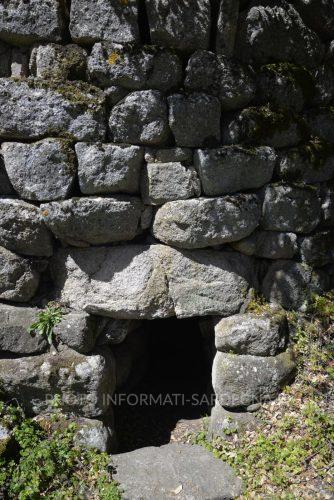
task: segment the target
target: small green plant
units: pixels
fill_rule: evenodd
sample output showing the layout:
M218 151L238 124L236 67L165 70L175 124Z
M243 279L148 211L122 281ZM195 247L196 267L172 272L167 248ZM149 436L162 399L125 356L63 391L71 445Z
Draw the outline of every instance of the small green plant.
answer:
M29 327L28 332L31 334L37 333L47 340L50 345L54 344L53 343L54 333L54 327L61 322L63 316L63 312L61 307L58 303L50 302L45 309L38 313L37 317L37 321L35 322Z
M121 500L121 494L116 483L112 477L112 464L110 455L93 450L88 450L75 444L76 425L64 415L58 415L58 425L53 419L50 424L45 425L37 420L26 418L22 410L18 407L0 403L0 422L11 430L14 443L13 452L9 453L5 449L0 455L0 498L27 500L45 498L52 500L78 500L86 498L94 500Z

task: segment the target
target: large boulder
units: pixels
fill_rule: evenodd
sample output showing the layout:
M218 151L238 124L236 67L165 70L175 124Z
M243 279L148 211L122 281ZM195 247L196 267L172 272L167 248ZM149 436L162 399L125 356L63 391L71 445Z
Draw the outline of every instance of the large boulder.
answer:
M227 316L238 312L245 302L249 288L254 286L256 269L253 260L238 253L207 250L187 252L177 250L161 245L143 246L139 244L106 248L59 250L52 263L52 274L61 301L68 303L72 308L83 309L90 313L122 319L146 319L165 318L175 315L180 318L185 317L212 315Z
M232 243L233 248L238 251L247 255L268 259L292 259L298 251L297 239L297 235L293 233L289 233L273 231L268 231L256 230L251 235L244 239L237 242Z
M306 138L306 128L303 120L285 109L273 109L267 106L245 108L240 112L223 116L222 125L222 141L224 145L238 144L261 145L265 145L277 148L287 147L297 145Z
M189 95L179 94L174 94L168 97L169 113L169 125L174 135L177 146L190 147L208 147L217 146L220 142L220 122L221 112L219 100L215 97L202 93L194 93Z
M104 121L104 98L101 90L83 83L62 83L37 79L23 80L19 81L12 79L0 79L0 137L8 139L37 139L48 135L52 135L79 140L104 140L106 129Z
M259 223L261 215L261 209L258 197L252 194L241 194L216 198L203 198L170 202L159 208L155 216L152 231L154 236L159 240L165 243L176 247L192 249L218 245L239 240L249 235L255 230Z
M321 202L318 190L312 186L298 187L300 186L280 185L268 185L264 191L263 214L261 225L263 229L274 231L283 231L301 233L308 233L315 229L320 221L320 216Z
M0 304L0 351L3 351L15 354L23 355L38 354L46 350L47 346L47 341L41 335L28 333L29 327L37 320L37 315L40 311L39 309L31 307L21 307L4 304Z
M141 191L144 204L161 205L169 201L187 199L201 194L201 185L196 170L191 166L186 166L180 162L160 163L157 162L153 163L147 163L143 171L141 182Z
M253 404L273 399L280 393L283 386L290 381L293 376L295 369L294 357L292 351L286 351L276 356L271 356L267 357L247 355L239 355L217 352L213 366L213 385L219 404L224 407L229 408L234 408L247 407Z
M96 43L88 60L88 74L90 79L93 83L103 87L118 86L131 90L135 90L154 89L166 92L179 86L182 81L182 63L178 56L173 52L157 47L148 46L140 48L132 46L123 46L119 44L107 43Z
M268 147L246 148L239 146L228 146L217 149L196 150L194 158L194 164L199 173L203 189L204 194L214 196L262 187L271 180L276 160L276 155L274 150Z
M38 207L34 205L18 199L10 198L0 197L0 245L14 252L25 255L38 256L38 257L45 256L47 257L53 254L53 243L52 236L45 225L39 213Z
M78 172L80 189L82 193L88 195L92 194L125 193L133 194L139 192L139 180L144 154L143 149L137 146L95 143L77 143L75 147L78 161Z
M218 56L212 52L200 50L194 53L189 59L186 69L185 88L191 91L203 91L216 96L219 98L223 111L238 109L247 105L255 96L256 87L255 82L248 68L235 61L222 56Z
M137 91L130 94L113 108L109 121L109 125L115 142L120 142L134 144L139 144L157 146L166 144L170 137L170 130L168 125L167 104L162 92L151 90L145 91Z
M318 232L310 236L302 237L299 240L299 245L301 260L313 266L318 267L328 264L334 263L334 233L333 229L328 231L324 231Z
M74 152L69 143L64 140L56 139L45 139L32 144L13 142L2 143L1 150L4 160L7 173L14 188L21 198L34 201L46 201L64 199L70 194L76 174L76 165Z
M309 184L327 181L333 177L334 173L334 151L332 146L320 141L316 142L311 142L299 147L281 151L278 156L277 172L280 178L286 181L301 181Z
M241 18L237 36L236 53L241 60L258 64L265 64L273 61L282 62L280 61L295 63L304 66L315 66L322 58L324 51L319 37L305 24L296 10L291 4L284 0L253 0L248 11Z
M86 80L87 60L88 55L85 49L75 44L61 45L52 43L50 44L35 46L32 50L29 64L30 74L39 78L47 79L70 80Z
M21 0L7 0L0 3L0 39L8 42L14 45L31 44L36 42L45 41L57 42L61 41L65 25L65 20L63 7L65 3L61 0L30 0L28 3Z
M9 251L4 248L0 247L0 299L13 302L28 302L35 294L39 285L39 277L40 277L38 265L34 265L29 259L21 257Z
M240 314L225 318L219 321L215 327L215 344L218 351L222 352L238 354L247 354L255 356L273 356L279 353L285 347L288 335L288 325L286 315L282 310L274 308L263 313L254 313Z
M84 246L93 245L130 240L134 238L140 229L140 225L143 208L142 204L139 198L131 197L124 195L117 195L113 197L88 197L74 198L60 202L54 202L41 205L40 209L44 222L57 238L70 244L76 246Z
M152 43L161 46L176 49L182 52L190 53L198 49L208 49L210 38L211 16L211 9L210 0L194 0L190 3L183 4L177 0L171 0L167 2L164 0L146 0L146 6Z
M139 42L138 9L138 0L128 0L124 1L114 0L100 0L97 2L91 2L91 0L72 0L70 14L70 32L73 41L80 44L91 43L102 40L111 41L118 43L134 43Z
M20 358L4 358L0 360L0 384L7 397L16 398L27 413L32 414L46 413L52 411L53 398L57 395L61 395L61 403L63 412L91 418L99 417L105 414L108 410L115 385L115 364L111 351L106 347L88 356L76 352L70 349L61 350L55 354L51 352L35 356Z

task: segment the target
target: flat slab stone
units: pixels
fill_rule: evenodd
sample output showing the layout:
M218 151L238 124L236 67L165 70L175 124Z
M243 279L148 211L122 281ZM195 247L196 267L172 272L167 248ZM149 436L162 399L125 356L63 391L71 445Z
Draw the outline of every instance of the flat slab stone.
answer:
M230 466L215 457L209 452L200 446L184 444L170 444L159 447L151 447L143 448L127 453L112 456L113 463L117 471L113 478L120 483L124 500L162 500L176 498L180 500L229 499L239 496L242 492L242 482L235 474Z
M87 249L60 249L52 262L52 272L60 299L75 309L83 309L91 313L121 319L147 319L164 318L172 316L183 317L214 315L228 316L239 312L247 297L247 292L255 280L255 267L252 259L235 252L203 250L189 252L181 251L162 245L125 245L109 248L103 247Z

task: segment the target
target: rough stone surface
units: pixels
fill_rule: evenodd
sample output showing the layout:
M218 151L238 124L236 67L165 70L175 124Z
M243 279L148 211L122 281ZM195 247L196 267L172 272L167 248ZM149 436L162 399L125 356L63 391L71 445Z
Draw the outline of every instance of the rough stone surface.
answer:
M0 380L2 388L7 396L17 398L28 414L38 414L52 411L52 402L55 394L62 394L62 411L90 418L100 417L108 411L109 403L107 395L112 395L115 387L115 365L113 357L107 347L99 352L86 356L69 349L64 350L55 354L47 353L36 356L21 358L4 358L0 360Z
M82 83L53 85L39 79L32 79L28 81L16 81L12 79L0 79L0 136L7 139L36 139L48 135L56 135L66 138L70 137L79 140L102 140L105 135L104 112L104 104L102 91Z
M30 68L31 74L37 77L45 79L76 80L86 80L87 60L88 55L86 50L81 47L74 44L65 45L53 44L48 44L46 45L40 45L33 48L30 59Z
M58 414L57 419L54 418L54 413L46 414L42 414L35 417L33 419L40 427L48 432L51 430L53 431L64 430L73 424L75 425L74 438L74 442L75 444L87 449L92 449L108 453L113 452L115 447L115 442L114 417L111 409L109 409L107 417L100 420L82 417L76 417L68 415Z
M176 49L182 52L190 53L198 49L207 49L209 44L211 20L210 0L192 0L191 2L181 3L177 0L171 0L167 2L164 0L146 0L146 6L152 43L162 46Z
M224 500L234 498L242 494L242 484L240 479L236 477L231 467L215 457L201 446L185 444L168 444L160 447L142 448L131 452L113 456L113 463L116 468L115 480L120 483L120 488L124 490L123 496L124 500L163 500L177 497L181 500L201 500L205 498ZM174 493L182 487L179 493Z
M63 4L62 0L30 0L28 3L21 0L6 0L0 3L0 39L15 45L30 44L35 42L48 40L54 42L61 41L64 27Z
M97 450L103 453L109 453L114 450L116 443L116 438L114 420L110 409L108 412L108 418L104 420L88 419L86 418L76 419L77 430L74 439L75 443L85 448Z
M74 153L69 144L65 140L51 139L46 139L32 144L14 142L2 144L1 149L4 160L7 173L14 188L21 198L34 201L46 201L62 199L66 198L70 193L75 179L76 171Z
M173 147L169 148L159 149L150 148L146 148L145 153L145 161L148 163L158 162L163 163L167 163L180 162L187 165L192 165L193 161L193 152L190 148Z
M0 299L13 302L28 302L36 293L39 283L39 273L33 264L27 258L23 258L9 251L4 248L0 247Z
M193 93L188 96L181 94L174 94L168 97L169 111L169 123L177 145L185 147L211 147L219 144L220 140L220 119L221 113L220 108L220 104L217 98L203 93Z
M276 160L276 155L273 149L268 147L261 147L249 149L238 146L227 146L218 149L196 150L194 158L194 164L199 173L203 189L204 194L213 196L251 189L258 188L271 181Z
M313 266L323 266L334 262L334 231L321 231L323 232L318 232L310 236L300 238L299 243L300 250L300 254L302 261L307 263Z
M18 78L28 77L29 73L29 53L28 49L24 48L12 48L11 55L11 74L10 76Z
M41 335L31 334L28 331L29 327L36 321L39 310L36 308L24 307L20 307L4 304L0 304L0 351L4 351L16 354L27 355L40 353L46 350L47 346L47 342Z
M275 231L283 231L301 233L308 233L315 229L319 223L321 203L318 190L313 187L301 187L285 185L270 185L265 188L263 207L263 215L261 225L263 229Z
M54 327L54 334L57 339L70 348L80 353L85 354L91 352L94 348L99 332L98 318L81 311L74 311L64 315L60 323Z
M228 59L223 56L217 56L212 52L201 50L195 52L189 59L186 71L185 86L187 90L194 91L204 91L219 97L223 111L238 109L249 104L255 96L255 82L248 68L233 60Z
M0 245L14 252L25 255L38 256L38 257L45 256L47 257L53 254L53 244L51 234L46 227L39 214L38 207L24 201L11 198L0 197Z
M173 52L156 47L147 47L141 48L109 43L98 43L94 45L91 55L88 60L88 72L90 79L93 83L103 87L118 86L131 90L135 90L154 89L166 92L179 86L182 81L182 63L178 56Z
M139 189L139 181L141 169L143 162L143 149L137 146L132 146L109 144L105 144L77 143L75 147L78 160L78 172L80 189L83 194L102 194L122 192L131 194L138 193Z
M225 409L217 403L216 403L211 412L208 432L209 436L225 438L236 432L240 434L246 431L252 431L258 428L260 423L253 414L246 412L229 411Z
M140 226L140 220L143 208L141 202L138 198L126 196L117 195L114 197L88 197L74 198L60 202L54 202L41 205L41 214L46 225L53 233L58 238L74 246L84 246L131 240L136 236Z
M283 110L274 110L266 107L257 107L245 108L239 113L223 116L222 125L222 143L225 145L238 144L263 145L270 146L276 148L281 148L298 145L304 139L305 133L304 129L299 118Z
M258 89L257 96L257 101L263 104L269 103L278 108L285 108L297 112L301 112L307 101L311 101L314 95L315 90L314 86L314 82L310 73L306 69L296 66L283 63L279 64L270 64L262 67L257 78Z
M297 236L293 233L288 233L272 231L265 231L257 230L248 237L237 242L232 243L233 248L243 254L268 259L292 259L297 252L298 247L297 244Z
M174 163L148 163L144 169L141 182L141 187L142 199L145 204L160 205L170 201L190 198L195 196L199 196L201 192L201 185L196 170L192 167L185 166L181 163L172 162Z
M246 407L252 404L273 399L278 395L284 385L291 380L295 369L295 365L292 352L287 351L275 356L266 357L246 355L237 355L218 352L216 355L213 366L213 385L219 404L224 407L231 408Z
M70 31L73 41L80 43L90 43L101 40L112 41L118 43L134 43L139 41L138 12L138 0L127 0L126 4L117 0L100 0L97 2L91 2L91 0L71 0L70 25Z
M237 37L237 55L246 62L252 61L257 64L264 64L274 61L280 62L285 61L306 66L314 66L323 57L323 48L319 38L313 31L306 26L298 13L292 5L284 0L256 0L251 2L250 7L241 22Z
M273 356L279 353L285 346L288 334L288 325L286 315L282 310L274 309L265 313L256 314L256 313L239 314L220 320L215 327L215 344L218 351L222 352L238 354L247 354L255 356Z
M182 252L160 245L145 246L129 245L124 247L62 250L58 252L52 263L52 273L61 300L69 303L71 307L85 310L91 313L122 319L146 319L165 318L175 315L180 318L194 316L217 315L227 316L239 312L246 299L247 291L255 282L255 265L249 258L233 252L211 251Z
M330 180L334 174L334 152L330 151L328 147L320 143L318 148L323 148L323 151L320 150L317 155L316 145L315 144L313 156L311 154L307 155L306 147L294 148L280 152L278 157L277 172L281 179L288 181L301 181L311 184Z
M280 260L270 265L269 269L262 282L262 293L268 301L278 304L288 310L305 310L310 298L310 294L312 282L312 269L306 265L296 262L285 260Z
M103 345L107 344L114 345L122 344L130 333L131 333L140 326L140 321L132 320L113 319L107 318L103 318L102 323L100 330L100 334L97 341L97 345Z
M323 191L322 196L322 205L321 209L322 215L322 223L327 227L334 226L334 188L330 186L326 186Z
M119 142L148 145L162 145L169 141L170 135L170 130L168 124L167 109L167 105L163 95L158 91L149 90L145 91L137 91L130 94L113 108L109 121L109 125L115 142Z
M233 56L238 23L240 3L239 0L222 0L220 1L217 25L216 44L216 49L217 53L220 53L229 57Z
M261 214L261 210L257 196L250 194L239 195L216 198L203 198L187 200L181 200L167 203L157 210L152 229L154 237L167 244L181 248L200 248L218 245L242 239L252 233L258 226Z
M294 5L301 15L307 25L320 34L324 39L329 40L334 39L334 6L332 2L325 0L295 0Z

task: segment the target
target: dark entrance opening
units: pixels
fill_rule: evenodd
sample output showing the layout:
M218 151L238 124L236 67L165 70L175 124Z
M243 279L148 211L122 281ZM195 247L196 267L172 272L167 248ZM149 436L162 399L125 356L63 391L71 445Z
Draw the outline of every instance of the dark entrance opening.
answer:
M213 403L213 392L211 384L211 374L213 354L213 337L208 329L201 327L198 319L178 320L174 318L163 320L147 321L134 335L142 335L142 340L145 344L147 356L141 356L137 367L132 370L130 386L116 395L115 424L119 445L119 453L147 446L158 446L183 439L187 433L199 429L203 417L209 414Z

